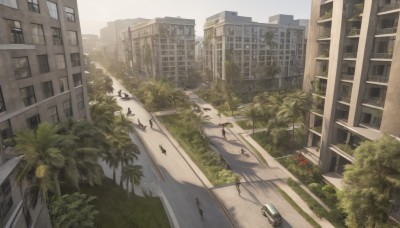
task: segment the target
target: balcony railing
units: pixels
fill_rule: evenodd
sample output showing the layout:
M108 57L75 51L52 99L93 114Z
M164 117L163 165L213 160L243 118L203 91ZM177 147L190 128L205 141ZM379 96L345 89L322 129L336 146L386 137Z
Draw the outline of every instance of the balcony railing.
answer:
M321 58L329 58L329 53L324 52L317 55L319 56L316 57Z
M342 102L350 103L351 98L346 96L340 96L339 99L339 101L344 101Z
M323 115L324 111L323 108L320 108L316 107L318 108L314 108L310 111Z
M320 21L330 19L332 18L332 11L327 11L323 14L325 15L320 16L319 19Z
M321 5L329 2L333 2L333 0L321 0Z
M314 91L314 94L320 95L324 96L326 93L327 92L319 89L318 89Z
M369 98L364 98L363 103L373 105L379 107L384 107L385 101L385 99L380 97L371 97Z
M353 156L354 152L354 150L350 145L344 144L335 144L334 146L347 154L351 156Z
M316 76L325 77L327 77L328 73L327 71L322 71L324 72L320 72L316 73Z
M400 7L400 2L396 2L391 4L386 4L379 8L379 12L383 12L392 10L399 9Z
M348 74L342 74L341 77L342 80L351 80L351 82L354 78L354 75Z
M388 81L388 77L382 76L368 76L368 79L366 80L370 81L383 83L387 83Z
M394 27L390 28L386 28L380 29L378 28L376 32L376 35L389 34L393 34L397 33L397 27Z
M319 133L322 133L322 126L317 126L315 127L311 127L309 128Z
M393 53L372 53L372 58L381 59L392 59Z
M329 30L325 30L327 31L323 31L319 33L319 39L324 39L332 37L331 36L331 31Z
M350 36L356 36L360 35L360 29L355 28L351 28L353 29L350 29L347 35Z
M357 58L357 53L344 53L344 56L342 57L347 58Z

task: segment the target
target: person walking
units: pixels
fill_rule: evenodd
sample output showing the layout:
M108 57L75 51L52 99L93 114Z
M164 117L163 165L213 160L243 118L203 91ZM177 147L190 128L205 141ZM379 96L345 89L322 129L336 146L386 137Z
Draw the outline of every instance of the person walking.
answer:
M149 119L149 123L152 129L153 127L153 123L152 119L153 118Z
M246 155L245 151L242 147L241 150L241 154Z
M161 143L159 146L159 147L161 151L165 156L166 154L166 149L162 147Z
M226 132L224 128L222 130L222 135L224 138L225 140L226 138Z

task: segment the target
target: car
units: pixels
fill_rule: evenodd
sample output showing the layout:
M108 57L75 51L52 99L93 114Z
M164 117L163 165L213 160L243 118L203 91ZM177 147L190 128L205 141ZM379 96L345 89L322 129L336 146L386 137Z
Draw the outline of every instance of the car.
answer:
M273 204L271 203L265 203L261 209L262 215L264 215L273 226L278 226L282 224L282 218L280 214Z

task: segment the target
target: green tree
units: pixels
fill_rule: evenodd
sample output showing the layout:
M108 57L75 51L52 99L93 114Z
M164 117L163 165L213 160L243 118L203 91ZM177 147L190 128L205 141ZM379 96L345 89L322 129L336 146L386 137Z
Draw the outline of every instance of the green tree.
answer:
M340 205L347 215L346 220L346 225L350 227L383 227L387 226L389 211L391 205L390 201L394 199L396 200L400 199L400 142L396 139L388 135L384 135L379 139L373 142L367 141L361 144L356 150L354 155L355 159L354 163L345 167L344 178L344 189L339 193Z
M49 207L50 216L53 227L58 228L71 228L80 227L85 228L94 227L95 216L99 213L95 209L93 202L97 197L89 196L77 192L71 195L64 195L59 198L55 198L50 202Z
M255 126L255 123L260 117L262 113L262 109L259 108L259 106L251 104L250 106L249 106L245 109L244 110L243 114L252 121L252 131L254 135Z
M129 193L128 188L129 190L128 186L130 182L131 184L131 190L134 195L134 185L138 185L139 184L142 177L144 176L142 170L142 166L138 165L133 165L129 164L124 167L123 167L122 171L121 180L125 181L126 183L126 189Z
M234 82L240 80L240 67L232 60L228 60L226 61L225 62L225 76L226 84L224 90L224 91L226 94L230 93L229 90L230 92L233 88Z
M232 116L233 114L233 112L237 110L239 106L241 100L232 93L228 93L225 97L225 106L229 111L230 109Z
M27 129L17 133L14 139L16 143L15 149L16 153L24 155L19 164L17 175L17 181L21 184L29 174L34 174L34 183L38 186L40 195L46 204L48 201L48 191L55 191L59 197L61 194L59 182L59 172L65 165L65 159L59 145L64 143L66 137L57 133L59 129L57 126L46 123L41 123L36 130Z
M113 129L115 112L122 110L121 109L121 108L117 103L114 97L103 95L98 94L95 98L91 103L90 108L90 112L91 118L95 126L101 130L106 133L111 133Z

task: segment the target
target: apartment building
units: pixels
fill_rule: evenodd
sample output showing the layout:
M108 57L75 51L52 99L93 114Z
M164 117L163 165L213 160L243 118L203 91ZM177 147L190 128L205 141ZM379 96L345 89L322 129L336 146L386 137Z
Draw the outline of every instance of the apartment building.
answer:
M120 35L122 30L127 28L128 27L142 22L147 21L147 19L139 18L135 18L133 19L127 19L117 20L109 22L107 22L107 26L105 27L100 30L100 40L103 44L102 43L103 48L102 48L105 53L114 55L114 57L121 61L125 61L124 51L123 44L122 46Z
M160 78L168 80L175 83L180 86L184 86L188 72L194 69L195 45L195 29L194 31L195 21L192 19L185 19L178 17L165 17L163 18L156 18L130 27L122 31L122 37L126 52L126 57L128 64L138 70L140 74L149 78Z
M207 18L204 27L204 49L205 47L204 68L205 72L212 75L213 83L223 87L227 83L234 87L236 92L241 92L262 91L268 89L293 88L301 88L303 72L304 62L305 27L298 24L305 21L293 20L293 16L289 15L277 15L269 18L269 23L260 23L252 21L252 17L247 17L239 16L237 12L228 11L224 11Z
M97 51L101 48L98 47L100 46L99 37L98 35L90 34L82 34L82 44L84 53L85 53L89 54Z
M12 152L10 147L3 142L21 129L34 128L41 122L57 122L67 118L84 119L89 116L87 93L85 87L81 34L76 0L54 0L50 1L42 0L5 0L0 2L0 134L0 227L19 227L51 227L47 207L39 201L35 203L28 202L30 186L28 182L20 186L15 182L16 168L21 158Z
M327 179L339 187L345 165L354 162L353 152L364 140L377 140L384 132L400 138L400 120L397 116L400 110L400 38L399 20L400 6L400 0L313 0L308 40L305 75L303 87L305 91L311 92L313 97L313 108L310 113L308 127L307 154L320 165Z

